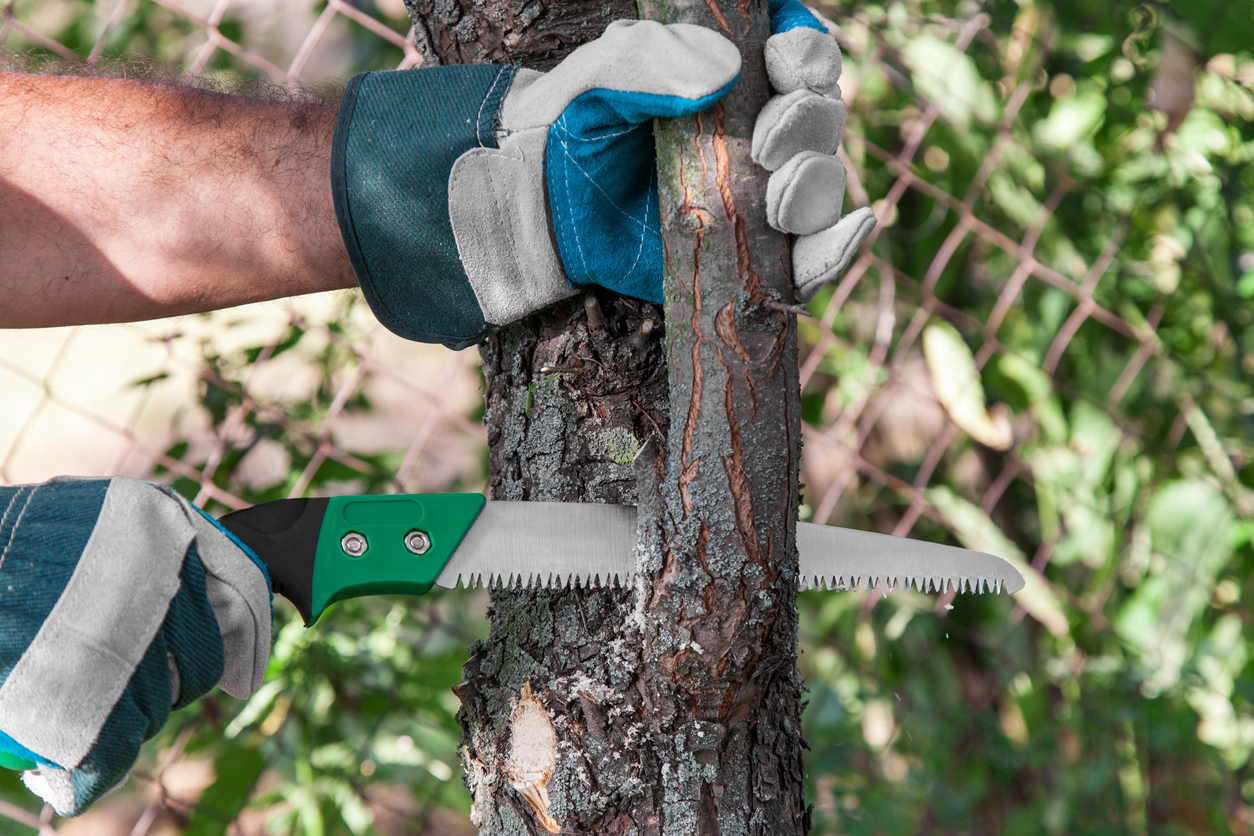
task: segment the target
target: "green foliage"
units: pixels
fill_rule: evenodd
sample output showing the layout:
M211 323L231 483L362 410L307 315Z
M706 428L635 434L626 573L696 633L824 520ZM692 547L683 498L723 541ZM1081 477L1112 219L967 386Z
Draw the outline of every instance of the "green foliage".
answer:
M1013 600L959 595L948 608L931 596L802 594L802 665L812 692L805 718L818 833L1246 833L1254 817L1250 754L1254 749L1254 669L1250 668L1254 495L1254 386L1254 164L1254 19L1245 3L951 2L916 1L827 8L840 27L853 97L846 147L872 202L888 196L902 171L893 163L913 139L909 173L937 191L910 187L882 217L874 252L895 274L874 264L832 320L839 349L827 351L802 401L856 409L865 385L873 406L889 373L874 367L866 325L882 308L882 283L894 282L895 323L887 357L896 375L909 355L927 355L926 380L906 385L933 390L956 436L893 423L923 440L887 449L925 449L934 469L919 483L920 461L863 448L878 468L916 488L937 515L915 522L911 536L941 539L1001 555L1025 570L1029 586ZM907 514L915 495L859 476L842 492L837 522L889 531ZM1196 86L1192 101L1170 114L1148 106L1171 36L1194 51ZM964 26L981 7L989 19L965 51L957 47ZM813 510L828 476L816 467L807 478L820 489L804 501ZM821 327L802 321L803 346L822 339ZM1005 417L1015 440L1003 450L996 426ZM822 412L821 426L836 426L834 409Z
M224 745L219 751L213 763L215 779L202 795L193 811L188 828L184 830L185 836L222 836L247 802L253 788L265 765L264 758L254 749Z
M1249 832L1254 823L1254 672L1251 668L1254 510L1254 25L1249 2L1190 0L1135 4L1092 0L857 0L815 7L840 25L851 119L845 145L860 189L882 212L871 266L831 318L833 336L802 396L804 420L822 432L849 410L862 410L848 439L868 462L843 489L833 522L889 531L909 517L912 535L997 553L1024 570L1029 585L1018 597L802 593L801 664L811 691L805 718L815 833L1171 834ZM338 603L309 631L286 602L276 602L275 645L265 686L246 702L216 694L180 712L146 750L132 786L146 787L172 748L213 764L213 780L188 815L188 833L222 833L239 807L268 811L271 834L374 834L380 787L404 787L409 833L437 806L469 811L458 762L455 684L469 643L485 634L483 595L444 591L418 599L365 598ZM171 444L156 475L189 497L202 492L193 472L247 502L330 493L394 491L403 451L328 458L319 429L333 410L360 416L374 407L359 387L337 402L359 340L348 303L326 333L296 324L274 341L228 350L206 339L197 409L216 435L232 437L213 467L189 440ZM205 41L200 27L152 0L138 0L104 37L103 58L141 56L187 68ZM920 444L877 445L871 408L915 357L953 434L912 426ZM85 57L104 30L107 14L79 0L16 0L11 14ZM256 362L291 354L317 373L313 396L244 411L241 385ZM1197 59L1192 99L1171 113L1149 107L1172 36ZM346 72L396 66L397 50L351 21ZM240 478L240 462L260 444L276 444L289 465L278 483L257 487ZM227 82L260 77L249 63L219 49L205 71ZM0 799L36 810L14 774L0 771ZM886 354L877 354L875 327L886 301L894 323ZM816 464L802 514L814 516L826 488ZM220 30L247 43L252 31L230 6ZM39 55L50 51L14 29L5 48ZM817 321L800 321L804 354L826 337ZM363 8L400 32L407 21L368 3ZM904 168L917 183L887 205ZM447 490L481 482L484 460ZM821 314L833 297L829 288L811 306ZM986 26L963 30L982 11Z

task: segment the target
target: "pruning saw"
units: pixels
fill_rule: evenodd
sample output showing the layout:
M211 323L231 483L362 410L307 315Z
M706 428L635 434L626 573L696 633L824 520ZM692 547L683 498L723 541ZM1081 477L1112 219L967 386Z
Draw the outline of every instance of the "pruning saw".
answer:
M292 601L308 626L314 624L329 605L343 599L376 594L425 594L433 588L521 583L546 587L632 582L636 570L637 514L634 506L584 503L488 501L481 495L460 493L353 496L276 500L227 514L218 522L252 549L266 565L275 591ZM1023 588L1025 580L1011 564L993 555L935 543L851 529L800 522L797 531L802 589L865 589L1013 593Z

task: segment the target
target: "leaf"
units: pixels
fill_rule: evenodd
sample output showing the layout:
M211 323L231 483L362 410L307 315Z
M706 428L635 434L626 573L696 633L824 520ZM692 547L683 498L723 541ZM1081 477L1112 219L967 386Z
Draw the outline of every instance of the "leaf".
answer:
M374 814L359 794L349 784L337 782L331 794L336 804L341 818L354 836L365 836L371 829L374 824Z
M1161 562L1161 568L1147 579L1126 599L1115 620L1116 633L1139 656L1148 676L1144 687L1151 695L1177 683L1188 654L1187 637L1193 625L1211 599L1216 578L1232 556L1239 532L1236 517L1223 494L1208 483L1197 481L1177 481L1168 484L1155 495L1148 510L1151 546L1155 558Z
M978 442L994 449L1004 450L1012 446L1013 436L1008 414L1003 410L992 416L986 408L983 387L970 350L956 329L947 322L930 324L923 333L923 350L937 397L955 423Z
M1052 398L1054 391L1053 384L1048 375L1044 373L1036 362L1015 353L1001 354L997 362L1000 373L1019 385L1027 396L1042 435L1049 441L1061 442L1066 439L1068 431L1065 417L1056 399Z
M1018 548L978 507L955 494L946 487L940 486L926 489L925 496L944 516L965 547L995 555L1004 559L1023 575L1026 585L1014 598L1035 619L1055 635L1066 635L1069 631L1068 623L1058 594L1048 580L1030 566L1025 556Z
M1245 666L1250 654L1243 633L1243 625L1239 616L1229 613L1218 619L1206 640L1200 643L1196 658L1196 667L1205 685L1189 688L1187 699L1201 719L1197 729L1198 740L1219 749L1229 769L1238 769L1248 760L1254 745L1254 719L1234 705L1233 695L1236 678Z
M229 740L235 738L246 728L261 719L263 715L267 713L287 684L281 678L275 678L265 684L253 694L224 731L224 737Z
M1042 207L1040 203L1025 186L1016 183L1004 172L996 171L990 175L987 186L992 200L1005 214L1009 219L1023 228L1028 228L1038 221L1041 215Z
M1104 121L1107 105L1106 97L1094 84L1081 82L1072 96L1056 100L1046 119L1036 124L1033 130L1034 137L1041 144L1055 150L1066 150L1092 135Z
M1059 446L1051 446L1032 451L1026 457L1030 464L1036 490L1043 540L1057 541L1050 561L1059 565L1067 565L1080 558L1092 568L1098 568L1106 563L1113 551L1114 531L1108 516L1109 499L1106 492L1093 481L1085 478L1086 460L1077 450Z
M162 371L157 373L142 377L130 382L126 385L131 388L141 388L157 382L163 381L170 378L170 372Z
M1070 437L1067 445L1051 445L1025 452L1025 458L1030 464L1037 495L1043 539L1058 541L1050 560L1060 565L1066 565L1080 559L1094 570L1103 566L1114 556L1115 532L1110 515L1110 494L1108 479L1111 464L1122 439L1120 430L1103 411L1084 402L1078 402L1072 411Z
M189 826L183 832L184 836L222 836L244 807L256 782L264 768L264 760L258 752L252 749L227 745L214 761L215 780L205 791L192 811Z
M1233 2L1229 0L1173 0L1168 7L1173 15L1191 27L1201 49L1207 56L1250 49L1250 44L1254 42L1254 6L1247 2Z
M911 39L902 50L905 61L913 72L913 82L917 90L937 105L947 118L959 128L969 128L973 116L989 124L997 118L992 89L981 77L972 58L945 41L926 35L920 35Z
M1083 62L1092 62L1106 54L1113 48L1115 41L1109 36L1091 33L1079 33L1067 38L1060 46L1065 48L1069 46Z

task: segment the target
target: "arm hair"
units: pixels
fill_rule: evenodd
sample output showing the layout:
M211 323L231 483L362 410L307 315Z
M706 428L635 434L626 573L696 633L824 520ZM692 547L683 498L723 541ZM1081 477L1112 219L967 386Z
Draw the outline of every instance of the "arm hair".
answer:
M47 73L59 67L20 65L11 59L0 67L0 327L15 328L130 321L212 310L252 302L357 285L334 215L330 183L330 156L339 91L286 88L266 83L227 92L202 79L186 79L152 65L120 65L73 76Z

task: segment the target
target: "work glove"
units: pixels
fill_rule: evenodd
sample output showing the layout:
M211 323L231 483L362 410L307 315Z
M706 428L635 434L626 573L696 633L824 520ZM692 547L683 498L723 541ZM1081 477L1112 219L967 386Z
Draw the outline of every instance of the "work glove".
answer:
M402 337L463 349L506 324L592 284L653 303L662 303L662 246L652 119L701 113L731 91L738 77L742 59L736 46L714 30L692 25L618 20L547 73L512 66L470 65L360 74L350 81L343 99L333 144L332 183L337 217L360 287L380 322ZM779 231L797 233L793 262L796 293L803 301L842 271L875 222L868 208L841 219L846 173L834 153L843 135L846 113L837 82L841 69L840 49L818 19L796 0L771 0L771 32L765 53L769 77L779 93L762 109L754 129L753 159L772 171L767 194L768 220Z
M771 172L766 195L768 222L775 230L796 235L792 250L793 283L798 300L808 303L822 285L840 276L877 222L872 209L863 206L842 219L847 172L836 153L845 133L848 112L838 82L843 67L839 46L821 22L797 0L770 0L772 36L766 41L764 55L769 81L776 92L759 113L752 138L751 159Z
M63 816L76 815L124 781L142 745L163 726L172 710L182 708L218 684L225 692L243 699L261 686L269 654L272 612L269 579L252 552L170 488L118 476L112 479L58 479L44 484L0 488L0 751L8 765L20 758L37 765L22 774L25 784Z

